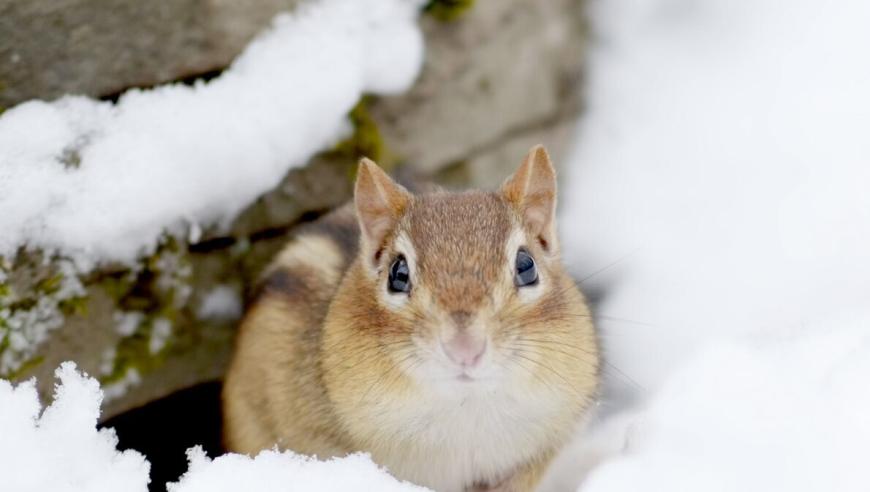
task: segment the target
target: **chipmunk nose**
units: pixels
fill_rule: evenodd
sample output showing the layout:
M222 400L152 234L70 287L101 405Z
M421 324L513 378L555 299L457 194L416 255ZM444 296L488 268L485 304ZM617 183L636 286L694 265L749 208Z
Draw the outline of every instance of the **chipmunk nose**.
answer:
M474 336L469 333L465 330L461 330L446 343L442 343L445 352L450 360L464 368L469 368L478 365L482 358L487 348L487 343L486 338Z

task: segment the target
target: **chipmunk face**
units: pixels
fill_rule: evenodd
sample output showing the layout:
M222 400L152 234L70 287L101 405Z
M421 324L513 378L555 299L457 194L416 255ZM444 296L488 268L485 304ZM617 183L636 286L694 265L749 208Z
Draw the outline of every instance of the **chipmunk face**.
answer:
M357 183L355 201L362 231L362 259L368 286L374 293L379 326L370 327L397 366L418 381L439 384L497 384L511 378L530 378L545 365L547 357L562 349L559 340L586 312L582 297L561 269L554 223L556 185L554 169L543 147L534 148L517 171L497 192L434 193L414 197L369 161L363 161Z

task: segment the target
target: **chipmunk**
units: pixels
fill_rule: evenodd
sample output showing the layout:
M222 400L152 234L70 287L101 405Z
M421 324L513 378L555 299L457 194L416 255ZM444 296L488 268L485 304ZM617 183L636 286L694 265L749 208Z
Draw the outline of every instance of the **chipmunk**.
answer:
M274 446L324 458L364 451L396 477L440 491L493 490L533 491L551 459L570 436L594 400L599 382L598 344L587 303L560 263L555 217L557 183L554 169L545 148L537 145L499 191L434 192L412 195L367 158L360 161L353 202L312 224L288 244L262 276L259 292L243 320L223 393L226 444L230 450L251 454Z

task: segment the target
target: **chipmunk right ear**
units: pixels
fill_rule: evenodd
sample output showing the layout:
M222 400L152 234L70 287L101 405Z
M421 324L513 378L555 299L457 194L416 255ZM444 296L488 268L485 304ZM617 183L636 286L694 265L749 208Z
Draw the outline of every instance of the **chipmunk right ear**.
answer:
M524 227L537 238L543 248L550 251L558 249L555 227L555 220L557 185L555 169L545 148L541 145L537 145L530 150L520 167L502 186L501 191L506 200L513 205L522 218Z
M411 198L410 193L403 187L395 182L375 163L364 157L359 164L354 194L355 207L362 234L362 246L371 258L375 258L383 246L384 239L394 228L404 212Z

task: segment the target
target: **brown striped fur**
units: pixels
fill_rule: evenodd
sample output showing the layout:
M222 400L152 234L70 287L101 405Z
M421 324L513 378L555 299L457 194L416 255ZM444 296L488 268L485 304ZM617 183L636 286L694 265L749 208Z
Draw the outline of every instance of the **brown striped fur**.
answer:
M413 196L369 161L361 162L353 206L349 205L306 227L279 255L263 275L257 295L243 321L224 392L225 439L229 449L250 454L275 446L325 458L363 450L399 477L445 491L478 490L532 491L552 457L572 432L594 398L598 382L598 348L585 299L561 267L555 230L555 174L543 147L535 147L517 172L498 192L434 192ZM486 340L482 364L466 370L454 368L438 347L460 335ZM518 288L513 285L514 258L521 245L535 258L541 281L534 287ZM409 294L390 293L386 288L389 266L401 254L409 259L412 286Z

